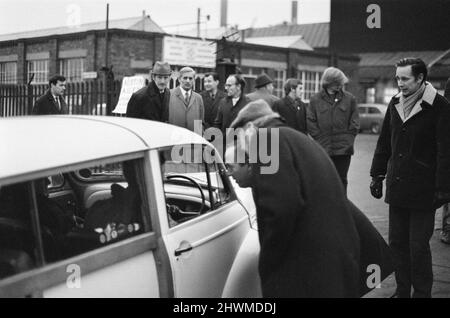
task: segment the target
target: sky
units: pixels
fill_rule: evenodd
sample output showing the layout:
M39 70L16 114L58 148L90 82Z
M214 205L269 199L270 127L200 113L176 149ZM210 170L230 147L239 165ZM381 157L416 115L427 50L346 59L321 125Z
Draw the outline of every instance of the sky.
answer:
M106 19L106 4L109 3L110 19L116 19L141 16L143 9L159 25L169 33L185 29L194 29L197 18L197 8L201 9L202 28L218 28L220 23L220 0L163 0L159 1L153 0L0 0L0 34L4 34L71 25L75 23L85 23L101 21ZM228 24L241 28L270 26L291 20L291 0L228 0ZM328 22L330 17L330 0L298 0L298 23ZM210 21L206 20L206 15L210 15Z

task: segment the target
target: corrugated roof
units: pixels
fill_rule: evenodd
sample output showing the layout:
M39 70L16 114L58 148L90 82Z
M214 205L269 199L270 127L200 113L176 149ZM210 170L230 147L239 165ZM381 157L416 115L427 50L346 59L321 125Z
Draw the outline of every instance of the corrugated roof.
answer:
M301 35L304 41L314 48L327 48L329 45L329 22L325 22L323 23L300 24L292 25L285 24L267 27L248 29L244 30L244 38L267 37L284 36L288 36Z
M392 66L402 58L409 57L416 57L420 58L427 64L435 60L443 55L446 51L405 51L403 52L386 52L364 53L358 54L361 59L360 64L361 67L380 66Z
M249 43L263 45L278 47L287 48L292 48L304 50L308 50L312 51L314 49L304 41L301 36L276 36L266 37L246 38L244 42Z
M106 21L99 21L101 22L88 23L77 26L68 26L53 28L36 30L24 32L0 35L0 41L17 40L15 39L31 38L55 35L59 35L73 33L84 32L92 30L100 30L105 29ZM161 33L165 33L163 29L156 24L149 16L146 16L145 21L143 26L143 16L138 17L126 18L109 21L109 29L118 29L135 30Z

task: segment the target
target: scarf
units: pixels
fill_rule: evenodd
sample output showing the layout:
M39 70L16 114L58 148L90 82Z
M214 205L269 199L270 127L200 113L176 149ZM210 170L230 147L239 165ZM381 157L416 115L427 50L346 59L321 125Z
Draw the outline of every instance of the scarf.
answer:
M415 92L409 96L405 97L402 93L400 96L400 103L402 104L405 118L407 118L411 112L414 106L423 96L425 89L425 84L423 83L416 92Z

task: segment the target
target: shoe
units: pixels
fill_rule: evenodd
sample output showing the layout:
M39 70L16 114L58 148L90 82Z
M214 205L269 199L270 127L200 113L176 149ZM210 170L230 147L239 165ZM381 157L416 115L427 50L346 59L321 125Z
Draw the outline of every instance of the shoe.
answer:
M442 242L446 244L450 244L450 231L441 231L440 236L441 243Z

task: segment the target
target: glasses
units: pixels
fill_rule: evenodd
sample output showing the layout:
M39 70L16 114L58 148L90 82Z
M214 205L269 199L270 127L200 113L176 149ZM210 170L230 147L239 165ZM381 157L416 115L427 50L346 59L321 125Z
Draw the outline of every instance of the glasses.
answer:
M232 83L234 84L226 84L223 86L227 87L230 87L234 85L236 85L236 83Z

